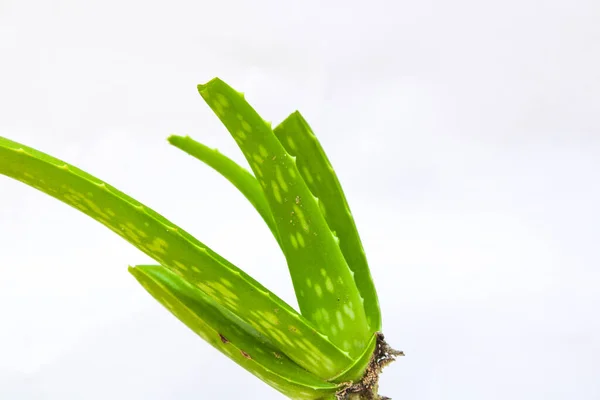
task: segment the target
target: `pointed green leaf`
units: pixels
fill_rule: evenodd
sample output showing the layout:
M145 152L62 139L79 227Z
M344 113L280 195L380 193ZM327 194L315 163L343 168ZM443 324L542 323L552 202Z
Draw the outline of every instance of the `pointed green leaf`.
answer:
M273 226L273 219L267 201L258 181L248 171L217 151L206 146L188 137L170 136L169 142L213 168L237 187L254 206L269 226ZM335 185L337 178L331 169L317 167L327 167L329 163L323 151L318 149L318 154L313 154L305 151L303 157L297 157L298 167L306 182L308 176L312 179L311 171L318 177L320 173L328 178L320 180L322 184L314 188L310 187L313 193L318 192L317 196L321 197L323 193L322 186L329 196L332 191L331 200L327 202L328 208L332 207L336 199L342 206L342 210L347 210L347 205L339 184ZM308 149L315 152L313 145L321 149L320 145L308 127L298 126L304 119L297 111L275 128L274 132L291 154L296 150L304 150L312 135L314 142ZM341 382L354 381L362 376L369 362L374 350L377 336L373 335L362 356L358 357L354 363L335 380ZM356 232L350 211L339 216L339 212L329 216L325 215L327 221L331 229L339 232L349 226ZM347 260L362 259L363 264L366 268L366 259L361 248L353 249L339 245ZM300 145L296 146L292 139L286 139L291 136L300 138ZM310 170L301 160L312 158L313 166L309 162ZM352 235L340 235L340 242L347 242L345 238ZM376 307L377 315L379 310L375 294L374 303ZM354 269L356 279L361 273ZM276 235L278 234L274 227L270 230ZM373 285L369 275L369 282L374 291ZM365 299L365 304L373 304ZM356 233L356 241L360 242ZM359 281L356 285L361 288Z
M168 139L171 144L203 162L221 174L235 186L249 201L255 208L269 227L278 242L277 230L268 203L256 178L248 171L215 149L212 149L196 141L189 137L185 137L173 135Z
M293 361L322 378L327 379L335 376L353 361L335 346L308 321L275 295L245 273L214 252L196 239L155 212L100 180L60 160L25 146L0 137L0 173L25 183L60 200L97 220L131 243L146 254L206 293L216 302L237 315L271 340Z
M297 167L312 193L320 199L319 204L327 222L332 231L336 232L341 250L350 268L353 272L357 287L364 301L364 307L372 333L381 330L381 318L379 304L377 295L365 254L356 226L346 199L336 174L319 142L309 125L300 113L296 111L275 128L274 132L289 154L296 157Z
M375 296L362 296L371 300L365 300L365 310L369 311L368 305L374 305L375 313L371 315L378 324L380 320L377 298L368 269L364 252L344 195L336 176L321 146L302 116L296 111L275 128L274 132L289 153L296 157L298 167L305 180L312 179L313 174L322 178L314 185L308 184L311 191L323 200L321 208L331 229L340 233L340 247L349 264L354 261L359 267L354 264L355 280L359 276L364 277L366 268L367 283L357 282L358 289ZM170 136L169 142L212 167L237 187L254 206L269 226L273 226L273 217L270 213L269 206L257 180L248 171L220 153L188 137ZM342 382L353 381L361 377L371 358L376 342L376 336L374 335L363 353L348 370L343 372L338 379ZM336 211L328 216L324 211L324 204ZM350 241L359 245L356 249L347 245ZM278 233L272 228L273 235ZM300 144L295 144L294 137ZM372 331L379 331L379 326Z
M188 283L180 277L161 266L143 265L128 269L145 289L171 313L215 348L266 383L292 399L318 399L334 394L339 389L338 385L327 382L310 373L292 361L279 350L277 346L234 314L216 303L202 291Z
M318 326L320 331L327 335L331 341L350 353L352 357L361 355L371 337L362 301L350 270L333 234L319 209L319 199L313 196L299 173L294 157L289 155L275 136L270 127L245 100L243 96L216 77L206 84L197 86L201 95L227 128L240 147L262 187L271 209L294 286L301 312Z

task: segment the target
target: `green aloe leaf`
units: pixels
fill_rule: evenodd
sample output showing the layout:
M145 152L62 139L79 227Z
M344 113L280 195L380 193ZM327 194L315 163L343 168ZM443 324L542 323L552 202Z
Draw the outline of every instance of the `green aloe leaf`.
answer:
M331 230L335 232L338 239L340 248L353 274L356 285L364 301L364 306L371 332L381 331L381 314L377 294L359 235L347 201L337 176L322 147L307 122L297 110L289 116L275 128L274 132L289 154L296 157L296 166L311 192L318 197L322 212Z
M325 397L332 397L340 386L324 381L299 366L278 350L277 346L237 316L218 304L203 292L162 266L152 265L142 265L128 269L145 289L172 314L215 348L241 366L280 392L293 399L321 399Z
M212 149L188 137L173 135L168 139L171 144L203 162L221 174L235 186L247 199L259 213L272 232L278 242L279 242L278 234L270 208L258 181L249 171L239 165L229 158L222 154L217 149Z
M338 245L338 240L329 227L321 212L319 205L320 200L313 195L298 170L295 158L288 153L276 137L271 128L248 103L241 94L216 77L206 84L197 86L200 94L226 127L238 144L262 187L274 218L283 251L286 257L301 312L337 345L347 351L353 358L362 354L372 336L360 295L349 267Z
M0 137L0 173L25 183L60 200L99 221L174 273L180 276L203 291L217 303L234 313L272 341L292 360L321 378L328 379L337 375L352 363L352 359L341 351L292 308L252 278L166 219L123 193L98 179L62 161L23 145Z
M368 322L373 333L381 329L381 317L377 295L359 235L347 201L336 174L318 140L302 115L297 111L289 116L273 130L275 134L288 153L295 157L298 170L312 193L320 199L319 206L331 230L335 232L340 242L340 248L350 268L353 272L356 285L363 299ZM210 166L231 182L254 206L279 241L267 200L257 180L250 172L216 150L208 147L188 137L174 136L169 137L169 142Z
M273 220L266 198L256 178L245 169L215 149L210 148L188 137L174 135L169 138L169 142L176 147L184 151L210 166L222 175L238 188L255 207L266 223L272 226ZM361 356L357 358L355 363L334 380L344 382L355 380L361 376L372 355L377 337L373 335L371 341ZM298 130L294 124L290 123L295 114L302 118L297 111L275 128L274 133L282 139ZM324 164L329 165L324 153L321 151L316 160L320 167ZM337 181L336 176L330 177L330 169L318 173L328 177L324 182ZM325 216L332 230L332 225L338 229L342 225L335 219L330 220ZM379 309L375 293L374 300L365 303L374 304L377 318L379 314ZM343 198L343 194L339 185L335 189L339 190L334 199ZM362 248L358 250L364 261L362 265L368 268ZM311 178L310 170L302 174ZM367 275L372 288L374 293L374 288L369 275ZM282 128L292 129L284 134ZM304 128L301 133L305 135L309 133ZM277 231L272 227L273 234L277 236ZM314 155L308 153L303 159ZM345 215L352 221L352 217L346 213ZM330 207L334 202L326 202ZM286 140L287 147L291 140ZM340 235L344 241L346 236ZM342 252L346 248L342 247ZM296 148L295 144L291 144ZM354 249L346 249L351 251Z

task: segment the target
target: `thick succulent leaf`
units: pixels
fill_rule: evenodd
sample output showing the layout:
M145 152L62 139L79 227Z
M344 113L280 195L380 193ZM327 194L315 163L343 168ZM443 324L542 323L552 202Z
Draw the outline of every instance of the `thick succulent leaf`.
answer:
M287 260L301 312L318 326L320 331L327 335L330 340L348 352L353 358L361 354L370 339L370 332L361 298L350 270L333 234L319 209L319 199L313 196L300 174L296 165L295 158L289 155L274 134L271 128L245 100L243 96L216 77L206 84L198 86L199 92L230 132L244 154L262 187L273 214L281 245Z
M25 183L60 200L97 220L128 241L146 254L206 293L216 302L237 315L271 340L289 357L298 364L322 378L327 379L335 376L353 361L313 327L311 323L255 280L166 219L128 196L96 178L62 161L25 146L0 137L0 173Z
M275 128L274 132L289 154L296 157L296 164L300 173L313 195L320 199L321 210L331 230L335 232L339 240L339 246L350 268L353 272L356 285L364 301L364 306L368 322L371 328L371 332L381 331L381 317L377 293L372 279L364 250L352 215L338 178L324 151L309 125L300 113L296 111Z
M339 389L338 385L324 381L299 366L279 351L276 345L237 316L218 304L203 292L162 266L145 265L128 268L129 270L145 289L171 313L215 348L266 383L292 399L318 399L334 394Z
M380 329L380 322L378 301L355 225L337 177L318 141L300 113L296 111L273 130L290 155L296 156L297 165L301 174L314 194L323 200L321 205L323 213L331 229L340 233L340 247L350 267L355 273L355 278L366 275L368 282L356 282L359 289L373 296L363 296L369 322L376 321L377 326L372 326L374 333ZM274 235L278 235L273 226L273 218L264 194L257 180L245 169L215 149L210 148L188 137L170 136L169 142L213 168L236 186L254 206L269 226ZM341 382L354 381L362 376L369 362L376 344L375 334L361 357L337 378ZM328 215L324 211L325 207L336 210ZM375 313L370 314L368 305L373 305ZM349 242L359 245L355 248L348 246ZM319 179L315 183L313 176Z
M254 206L269 226L274 235L278 235L273 225L273 217L270 211L267 201L258 181L245 169L215 149L210 148L188 137L176 136L170 136L169 142L213 168L236 186ZM320 180L329 184L318 186L315 191L320 190L324 186L327 192L334 192L334 199L343 200L342 206L347 207L339 182L334 189L333 184L337 182L337 178L331 169L319 170L316 166L327 167L329 163L319 144L314 137L307 124L299 126L304 120L297 111L273 130L280 141L285 140L284 145L290 154L296 151L307 150L302 157L297 157L297 161L312 158L315 164L307 166L302 162L297 162L299 170L305 179L312 178L311 171L318 177L320 173L328 178ZM355 362L347 370L340 374L336 381L343 382L354 381L362 377L376 345L376 338L374 334L362 356L356 358ZM334 230L345 229L349 226L356 231L349 211L340 218L325 215L330 228ZM314 138L314 144L319 150L319 154L312 154L314 146L305 146L310 137ZM354 257L348 257L347 253L356 256L352 249L341 247L347 260ZM364 261L363 265L366 267L366 260L362 247L357 251ZM287 137L299 137L301 145L297 146L293 140ZM340 235L341 241L345 241L346 235ZM377 316L379 310L375 296L375 305L377 309ZM327 202L329 207L333 206L333 202ZM360 246L360 241L356 233L356 239ZM369 275L369 281L371 288L373 285ZM349 224L343 217L350 219Z
M235 186L247 199L259 213L270 229L278 241L277 231L269 205L263 193L259 183L251 173L215 149L212 149L196 141L189 137L183 137L174 135L168 138L171 144L203 162L221 174Z

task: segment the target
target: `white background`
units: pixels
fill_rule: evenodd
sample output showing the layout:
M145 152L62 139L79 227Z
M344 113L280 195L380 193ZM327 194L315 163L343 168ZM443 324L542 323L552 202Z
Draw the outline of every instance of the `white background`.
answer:
M383 372L381 392L396 399L582 399L600 399L600 3L596 0L420 1L315 1L235 0L150 2L146 1L0 1L0 134L73 163L147 204L199 238L295 305L284 259L262 220L232 186L210 169L165 142L170 133L188 134L244 163L232 139L197 93L195 85L218 76L242 92L264 117L278 123L293 109L300 109L318 135L340 177L356 219L379 292L387 339L408 355ZM0 176L0 399L232 399L237 398L278 399L283 397L212 349L158 305L126 271L127 265L150 262L143 254L90 218L18 182Z

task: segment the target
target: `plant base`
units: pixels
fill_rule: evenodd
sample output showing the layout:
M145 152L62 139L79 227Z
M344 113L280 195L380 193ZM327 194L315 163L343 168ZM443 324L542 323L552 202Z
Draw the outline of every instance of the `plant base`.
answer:
M384 367L395 361L397 356L404 356L403 352L391 348L384 339L384 334L378 331L376 347L362 379L356 383L348 382L345 387L336 393L336 400L391 400L391 398L378 395L378 387L379 377Z

